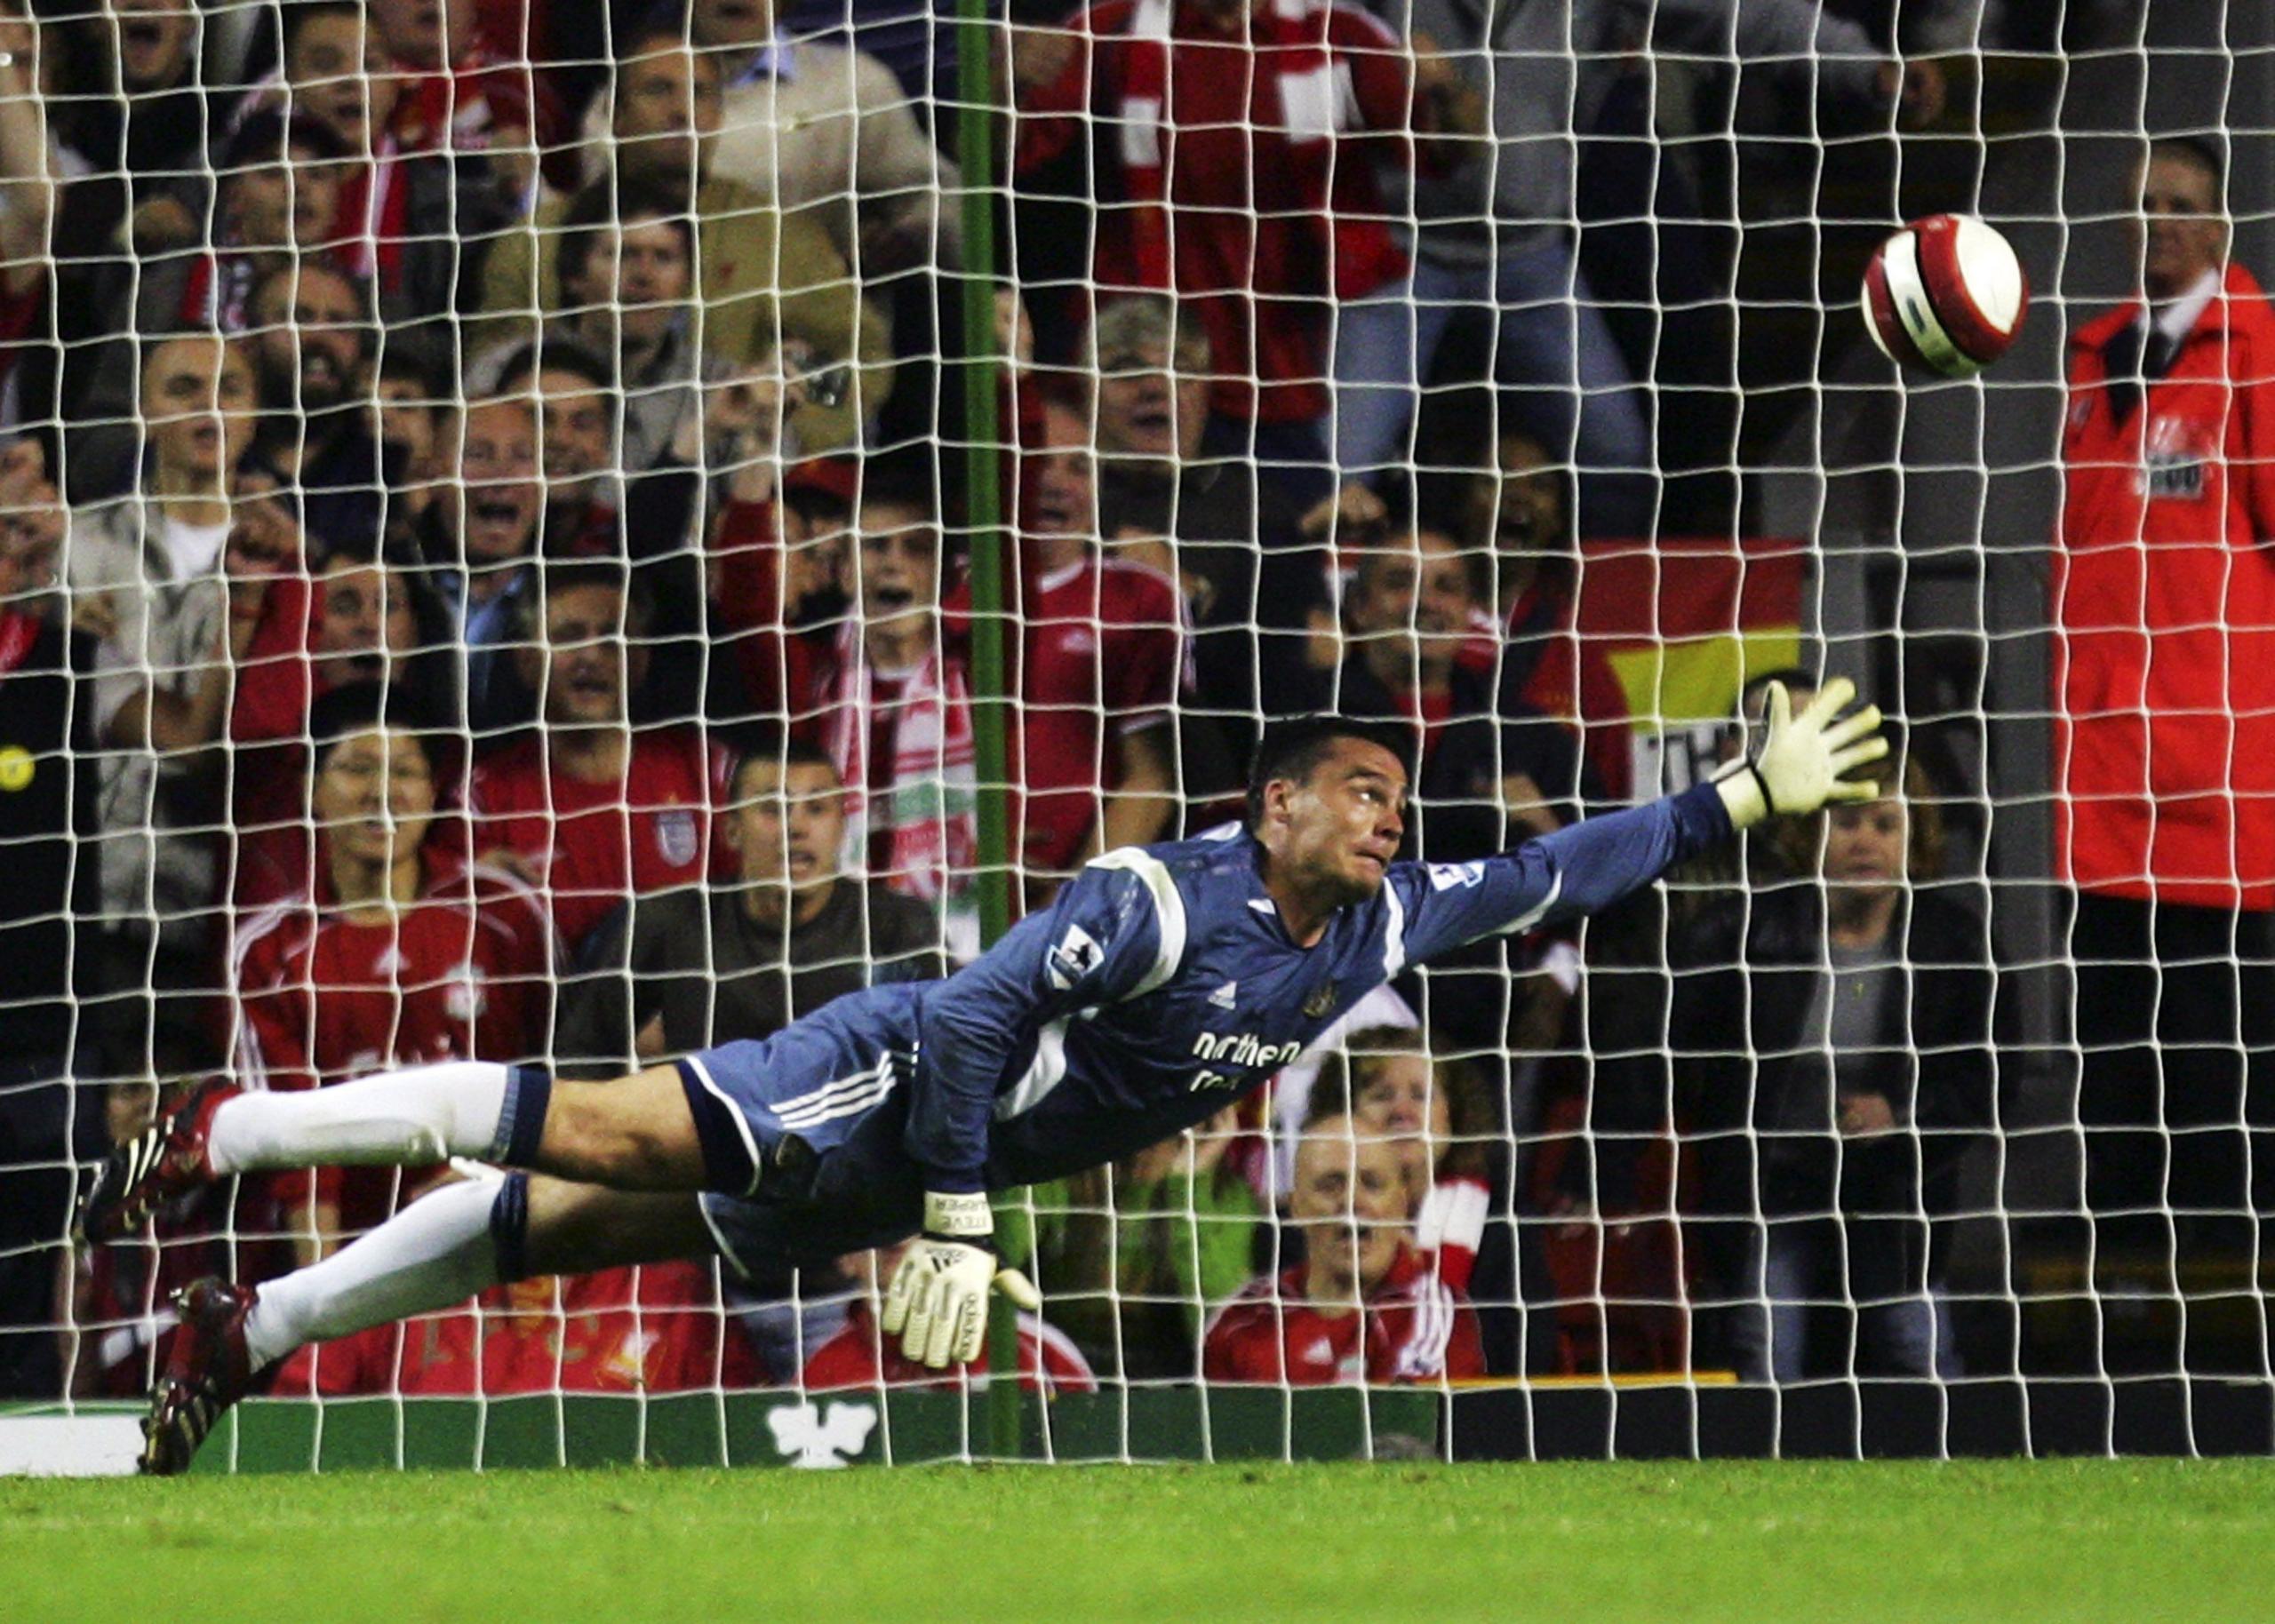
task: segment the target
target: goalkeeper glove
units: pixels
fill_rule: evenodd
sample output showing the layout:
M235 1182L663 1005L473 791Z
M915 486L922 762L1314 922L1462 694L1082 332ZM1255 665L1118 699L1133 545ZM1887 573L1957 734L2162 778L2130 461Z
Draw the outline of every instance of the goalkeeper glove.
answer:
M1888 743L1877 733L1882 719L1877 706L1869 705L1844 718L1839 715L1855 697L1855 685L1846 678L1835 678L1796 716L1785 685L1773 682L1768 689L1766 736L1759 751L1717 773L1714 780L1735 827L1743 830L1772 815L1808 815L1833 801L1865 801L1880 793L1872 782L1848 780L1845 774L1888 755Z
M993 1215L985 1194L926 1193L922 1234L908 1246L893 1275L883 1307L880 1326L888 1334L903 1333L903 1355L935 1369L977 1359L984 1344L989 1290L999 1290L1020 1309L1038 1312L1042 1302L1033 1286L1018 1270L1002 1267L993 1247Z

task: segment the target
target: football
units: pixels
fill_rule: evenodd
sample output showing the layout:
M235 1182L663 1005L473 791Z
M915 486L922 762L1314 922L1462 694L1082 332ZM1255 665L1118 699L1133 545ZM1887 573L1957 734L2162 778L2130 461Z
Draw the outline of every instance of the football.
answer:
M1955 378L1969 378L2003 355L2021 330L2030 299L2028 279L2008 239L1993 227L1970 215L1937 214L1912 222L1880 244L1869 261L1864 278L1864 307L1866 328L1877 347L1900 366Z

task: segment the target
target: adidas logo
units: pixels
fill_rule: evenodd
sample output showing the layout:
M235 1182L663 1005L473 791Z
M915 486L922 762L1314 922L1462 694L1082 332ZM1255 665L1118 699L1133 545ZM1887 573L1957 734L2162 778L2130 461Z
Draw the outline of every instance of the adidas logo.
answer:
M1213 1007L1225 1010L1233 1010L1236 1006L1237 981L1227 981L1225 984L1210 994L1208 1002Z

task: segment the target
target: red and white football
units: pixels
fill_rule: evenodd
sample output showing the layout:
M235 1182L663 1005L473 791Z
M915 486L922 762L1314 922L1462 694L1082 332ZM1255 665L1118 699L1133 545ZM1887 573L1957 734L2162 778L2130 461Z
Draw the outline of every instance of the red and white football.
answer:
M2021 330L2029 302L2029 282L2009 243L1997 229L1971 215L1937 214L1912 222L1877 248L1866 269L1863 298L1866 326L1877 347L1899 364L1952 378L1968 378L2003 355Z

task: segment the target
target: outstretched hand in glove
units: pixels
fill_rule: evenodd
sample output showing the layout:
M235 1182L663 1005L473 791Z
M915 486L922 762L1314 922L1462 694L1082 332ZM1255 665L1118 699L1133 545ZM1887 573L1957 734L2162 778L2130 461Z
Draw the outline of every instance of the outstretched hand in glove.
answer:
M1715 780L1734 826L1743 830L1771 816L1806 816L1832 802L1858 802L1874 800L1880 792L1872 781L1849 779L1847 774L1888 755L1889 745L1879 733L1882 717L1877 706L1869 704L1846 715L1841 715L1856 697L1855 684L1844 677L1829 681L1797 715L1784 683L1771 683L1768 694L1766 736L1758 751L1719 772Z
M984 1344L990 1290L1000 1291L1018 1307L1033 1313L1042 1308L1039 1295L1022 1272L1002 1265L993 1246L993 1218L986 1195L930 1193L925 1198L924 1231L907 1247L890 1281L879 1322L884 1333L901 1335L904 1356L935 1369L977 1359Z

